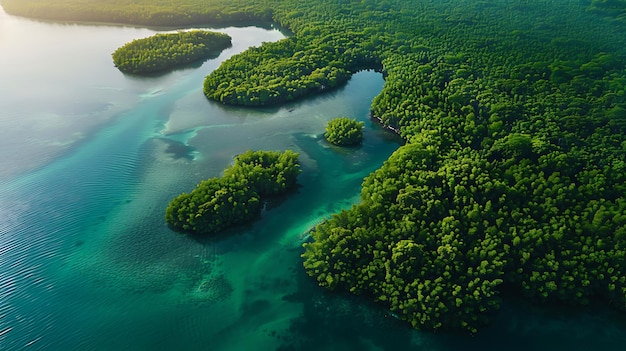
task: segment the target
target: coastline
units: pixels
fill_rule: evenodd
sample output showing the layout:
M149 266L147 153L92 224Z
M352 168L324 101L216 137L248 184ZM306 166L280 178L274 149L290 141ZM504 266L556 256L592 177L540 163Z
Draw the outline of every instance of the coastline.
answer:
M406 141L401 135L400 130L400 129L389 125L385 125L382 121L382 118L371 113L370 114L371 118L376 120L380 126L384 129L388 130L394 133L401 138Z
M225 20L211 21L210 17L207 21L195 21L187 22L183 20L165 24L158 24L153 20L147 20L146 22L127 20L123 18L119 20L108 19L106 20L93 19L85 20L78 19L80 13L71 13L60 16L40 16L7 10L4 4L0 0L0 7L6 15L44 23L66 25L101 26L109 26L148 29L156 31L169 31L185 29L205 28L216 29L222 29L230 27L240 28L249 27L256 27L266 29L277 29L287 37L294 35L291 30L279 24L272 16L269 18L251 18L248 20ZM217 12L210 15L221 15ZM111 14L110 18L116 15ZM107 17L106 15L101 17Z

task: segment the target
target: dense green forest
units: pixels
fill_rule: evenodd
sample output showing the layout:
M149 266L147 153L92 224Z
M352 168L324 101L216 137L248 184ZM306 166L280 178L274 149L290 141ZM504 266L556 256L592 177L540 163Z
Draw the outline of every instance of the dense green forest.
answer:
M160 71L185 64L219 55L221 51L231 46L231 39L227 34L207 31L195 30L191 31L181 31L174 33L156 34L150 37L134 40L117 49L112 55L114 63L121 71L131 73L146 73Z
M357 120L346 117L338 117L330 120L326 126L324 136L326 140L332 144L342 146L356 145L362 142L363 134L364 122L358 122Z
M626 24L626 0L592 0L590 5L588 9L595 12L613 17L615 21L620 22L623 24Z
M272 12L268 6L256 1L194 0L60 0L1 0L0 2L7 13L42 19L69 21L84 21L164 26L173 26L177 27L194 24L249 24L253 22L268 22L272 20Z
M199 234L212 234L232 226L250 221L258 217L262 209L262 197L284 193L295 186L300 169L298 162L298 154L288 150L283 152L261 151L249 151L235 157L235 161L233 165L225 170L221 178L214 177L201 182L189 193L183 193L174 198L166 208L165 217L167 224L175 230Z
M402 0L211 0L96 1L82 0L3 0L6 11L45 18L104 20L145 24L186 24L210 21L272 19L295 33L290 38L251 49L230 59L207 77L204 89L208 97L225 103L243 105L275 104L330 89L345 82L355 71L366 68L381 69L387 82L372 103L372 113L385 125L398 131L407 142L379 169L364 180L360 202L314 228L303 255L306 271L324 287L364 295L379 301L416 328L478 330L498 310L503 294L520 294L536 301L578 305L600 300L617 309L626 309L626 38L623 34L624 1Z

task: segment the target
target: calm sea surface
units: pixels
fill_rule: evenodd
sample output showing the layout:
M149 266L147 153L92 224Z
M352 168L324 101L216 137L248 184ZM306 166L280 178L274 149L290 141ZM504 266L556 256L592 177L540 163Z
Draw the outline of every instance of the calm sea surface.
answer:
M110 54L127 41L151 35L156 30L118 26L46 23L11 17L0 11L0 350L306 350L554 350L623 349L626 339L625 319L601 308L575 312L532 308L514 300L506 303L495 324L474 337L416 332L365 300L324 291L307 278L301 265L301 246L310 227L358 200L361 181L399 147L398 139L368 121L369 104L385 83L379 73L358 72L345 87L331 93L272 109L247 109L227 107L207 101L202 93L202 79L226 58L249 47L285 37L277 30L252 27L218 29L232 36L234 45L215 60L151 77L122 75L113 65ZM197 240L172 232L164 224L164 209L173 195L190 190L201 179L219 175L235 155L248 149L293 150L299 152L303 170L296 193L269 204L261 220L212 239ZM355 150L329 147L320 136L328 119L344 115L366 121L364 144Z

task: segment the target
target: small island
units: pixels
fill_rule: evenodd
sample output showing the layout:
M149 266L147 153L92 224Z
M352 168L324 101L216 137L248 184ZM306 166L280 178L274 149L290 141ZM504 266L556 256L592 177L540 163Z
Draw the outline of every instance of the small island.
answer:
M363 131L364 123L347 117L339 117L331 120L327 123L324 136L329 143L340 146L352 146L361 143L363 136Z
M298 161L298 154L290 150L282 152L248 150L248 151L235 157L234 165L225 170L223 177L219 178L214 177L200 182L193 191L179 195L170 202L165 212L166 223L176 231L200 234L213 234L232 226L249 222L258 217L263 207L262 199L267 196L282 194L295 186L298 175L301 171Z
M216 56L225 49L231 46L231 38L226 34L208 31L194 30L174 33L158 34L145 38L134 40L117 49L112 55L115 66L123 72L137 74L143 74L161 71Z

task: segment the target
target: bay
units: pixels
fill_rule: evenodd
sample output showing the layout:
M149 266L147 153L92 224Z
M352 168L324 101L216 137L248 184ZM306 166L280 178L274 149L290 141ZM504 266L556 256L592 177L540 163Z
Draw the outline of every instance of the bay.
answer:
M357 200L362 178L377 167L399 146L398 139L369 121L369 103L384 83L379 73L365 71L354 76L346 87L325 95L276 108L251 110L227 107L207 101L202 92L202 78L228 57L251 46L285 37L278 29L250 27L217 29L233 36L233 47L224 51L217 59L147 78L122 74L113 66L110 53L127 41L156 33L154 29L118 26L48 23L17 18L1 13L0 72L2 79L0 110L1 139L0 231L1 263L0 342L4 349L198 349L248 349L249 345L274 350L281 342L276 335L286 333L292 320L302 313L302 303L283 299L297 290L294 276L303 273L299 256L308 228ZM219 175L235 155L248 149L293 150L300 152L303 171L297 193L269 204L260 221L210 240L195 240L168 230L164 223L164 208L174 195L189 190L201 179ZM343 150L329 146L321 137L326 121L342 114L368 122L363 146Z
M379 73L368 71L355 74L345 87L326 94L274 108L256 109L233 108L210 102L202 95L202 79L226 58L249 47L285 37L278 29L253 27L217 29L233 36L233 46L214 60L147 78L121 74L113 65L110 54L125 42L166 30L116 26L41 22L12 17L0 11L0 254L0 349L115 350L271 350L275 349L372 350L410 349L429 350L487 350L620 349L626 340L624 317L604 308L592 307L576 313L564 308L534 308L510 298L492 325L474 336L417 332L363 298L327 292L306 276L301 264L301 245L311 227L358 200L361 181L399 147L399 140L369 120L369 104L385 83ZM164 224L164 208L174 195L191 189L199 180L219 175L235 155L248 149L293 150L299 152L303 170L296 193L270 203L261 220L210 239L195 239L172 232ZM327 145L321 135L328 119L343 115L367 122L363 146L345 150Z

